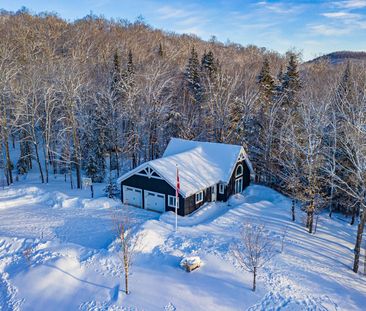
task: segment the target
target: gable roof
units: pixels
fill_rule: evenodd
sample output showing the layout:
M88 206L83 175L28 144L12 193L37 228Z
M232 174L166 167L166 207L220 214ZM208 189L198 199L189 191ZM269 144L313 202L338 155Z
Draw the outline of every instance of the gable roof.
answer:
M248 166L253 174L252 167L242 146L234 145L193 141L175 138L172 138L165 151L162 158L150 161L143 164L119 178L119 183L148 166L152 168L174 188L176 181L176 165L178 165L180 181L180 193L183 197L187 197L220 182L224 183L228 183L238 160L241 154L246 159Z

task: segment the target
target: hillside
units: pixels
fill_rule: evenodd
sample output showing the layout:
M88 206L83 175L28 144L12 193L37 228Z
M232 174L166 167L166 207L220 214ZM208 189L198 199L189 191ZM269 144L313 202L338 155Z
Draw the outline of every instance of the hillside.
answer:
M308 62L309 63L317 62L325 60L332 64L340 64L348 61L352 61L357 62L366 61L366 52L344 51L336 51L338 52L333 52L316 58Z

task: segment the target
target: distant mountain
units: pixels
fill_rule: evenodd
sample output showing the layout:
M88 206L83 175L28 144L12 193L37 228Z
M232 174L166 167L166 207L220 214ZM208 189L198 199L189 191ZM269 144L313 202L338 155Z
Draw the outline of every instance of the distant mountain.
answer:
M345 62L349 60L354 61L366 61L366 52L343 51L342 51L336 51L338 52L333 52L316 58L308 62L311 63L316 62L324 60L328 60L330 63L335 64L339 64Z

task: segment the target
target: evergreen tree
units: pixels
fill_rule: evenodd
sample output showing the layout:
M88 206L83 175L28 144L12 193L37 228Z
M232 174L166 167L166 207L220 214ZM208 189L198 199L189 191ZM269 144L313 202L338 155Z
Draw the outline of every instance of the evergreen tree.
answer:
M104 189L105 194L109 197L107 198L116 198L120 191L118 186L116 182L116 181L111 178L110 177L107 185Z
M298 100L298 93L301 87L300 78L296 56L291 53L286 73L283 75L281 89L283 97L283 102L285 109L289 109L292 110L296 109L297 104Z
M249 136L253 138L249 143L249 145L252 149L252 156L255 163L257 163L257 175L260 181L268 184L271 180L269 175L271 170L273 137L277 133L273 133L274 129L272 128L273 122L273 114L272 110L275 93L275 82L270 72L270 67L269 60L265 58L260 72L257 78L257 81L259 89L259 97L256 112L257 116L252 121L252 127L255 133Z
M207 52L209 53L204 53L204 54L202 58L201 63L202 70L203 72L207 72L209 77L212 79L217 70L213 53L212 51Z
M189 59L188 62L185 73L185 77L187 84L187 86L195 102L199 104L201 102L203 94L203 91L201 83L200 74L200 66L197 53L193 47L191 51L191 54Z
M269 61L266 57L263 63L263 65L259 74L257 81L259 85L261 101L265 103L266 105L270 101L271 101L274 94L275 86L274 78L272 76L270 72L270 68Z

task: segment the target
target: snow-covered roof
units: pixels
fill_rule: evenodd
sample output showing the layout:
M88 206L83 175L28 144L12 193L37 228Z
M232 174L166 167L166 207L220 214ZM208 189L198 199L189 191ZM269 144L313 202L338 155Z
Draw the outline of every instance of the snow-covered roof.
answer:
M241 155L245 158L251 171L253 170L242 146L217 143L203 142L193 141L175 138L172 138L165 151L162 158L150 161L143 164L119 178L117 182L121 182L136 173L148 166L153 169L171 185L175 188L176 178L176 165L178 165L180 181L180 192L182 196L187 197L202 190L221 182L228 183L238 160Z

